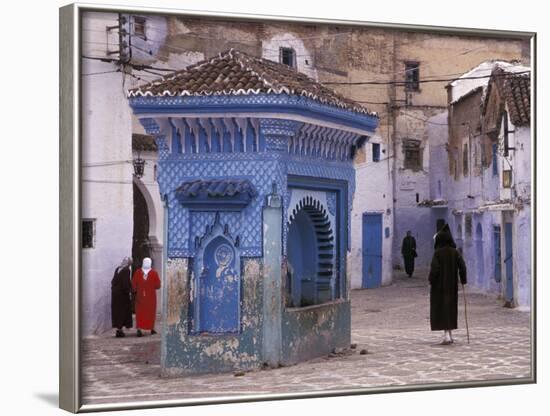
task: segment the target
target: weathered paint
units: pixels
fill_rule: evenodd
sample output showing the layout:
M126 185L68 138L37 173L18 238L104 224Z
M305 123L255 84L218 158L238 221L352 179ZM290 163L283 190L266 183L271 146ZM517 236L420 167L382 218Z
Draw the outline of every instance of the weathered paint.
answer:
M185 273L183 267L186 262L169 260L167 269L169 281L183 277L184 281L168 286L177 291L175 295L168 294L168 299L174 300L176 304L168 302L168 311L175 311L179 308L179 320L170 319L162 341L165 345L166 355L162 360L161 373L164 377L179 376L184 374L225 372L237 369L249 369L261 367L262 339L262 324L263 284L261 274L261 265L259 259L250 258L243 259L242 274L241 328L238 334L193 334L189 332L190 323L188 287L191 273ZM178 295L183 292L183 296Z
M281 363L285 365L294 364L301 361L325 355L331 352L336 348L349 348L351 337L351 305L349 300L337 300L337 301L301 308L287 308L282 315L282 346Z

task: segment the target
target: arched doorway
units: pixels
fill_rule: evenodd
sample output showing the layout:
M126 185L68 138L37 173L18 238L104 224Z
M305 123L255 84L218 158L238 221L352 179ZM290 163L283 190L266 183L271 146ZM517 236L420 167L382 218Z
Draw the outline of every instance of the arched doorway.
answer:
M133 186L133 232L132 247L133 269L135 270L141 266L144 257L151 257L151 243L149 239L149 234L150 224L148 207L145 198L143 194L134 181Z
M483 232L481 223L478 223L476 227L475 241L476 253L477 275L477 282L480 287L483 286L484 280L484 265L483 242Z
M333 299L335 249L333 232L328 214L320 202L311 197L305 197L299 202L294 210L289 222L287 245L288 261L288 291L293 306L306 306L325 302Z

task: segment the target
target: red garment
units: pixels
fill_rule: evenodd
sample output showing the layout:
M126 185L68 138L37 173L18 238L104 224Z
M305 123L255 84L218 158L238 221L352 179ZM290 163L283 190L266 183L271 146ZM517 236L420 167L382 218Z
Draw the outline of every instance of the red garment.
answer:
M136 328L140 329L149 330L155 329L154 328L156 313L156 290L160 288L160 280L157 272L152 269L148 272L146 280L144 278L144 274L141 268L135 271L132 281L132 287L135 294L135 302Z

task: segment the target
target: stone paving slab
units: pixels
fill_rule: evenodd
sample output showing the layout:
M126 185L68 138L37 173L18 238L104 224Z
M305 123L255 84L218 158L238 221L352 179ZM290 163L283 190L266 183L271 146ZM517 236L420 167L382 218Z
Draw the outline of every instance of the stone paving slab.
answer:
M112 332L83 340L82 387L84 404L114 403L151 400L166 400L246 395L308 392L389 386L419 385L428 383L461 382L485 380L522 379L531 377L531 363L530 314L503 307L495 297L467 291L469 322L471 337L468 345L464 328L463 299L459 297L459 329L454 332L455 343L448 346L439 345L442 333L431 332L429 326L429 290L424 277L407 278L402 274L397 274L393 285L372 290L352 290L352 343L358 344L355 349L287 367L247 372L242 377L231 374L215 374L166 379L160 377L160 335L136 337L131 333L125 338L114 338ZM366 349L368 354L360 355L361 349Z

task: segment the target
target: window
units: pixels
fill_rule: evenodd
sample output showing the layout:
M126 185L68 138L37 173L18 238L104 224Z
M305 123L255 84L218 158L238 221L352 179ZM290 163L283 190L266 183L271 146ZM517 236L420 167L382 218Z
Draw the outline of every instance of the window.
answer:
M282 47L280 49L280 63L284 64L292 68L296 68L296 57L294 49L290 48Z
M464 176L468 176L468 161L469 157L468 148L468 144L464 144L463 153L463 174Z
M410 61L411 62L405 62L405 86L406 90L411 91L419 91L419 63Z
M503 170L503 182L502 184L503 188L511 188L512 178L512 171L510 170Z
M82 243L82 248L86 249L87 248L94 248L95 244L95 220L91 219L83 219L82 222L82 233L81 237Z
M372 160L375 162L379 162L380 160L380 144L378 143L372 143Z
M421 154L420 141L418 140L408 139L403 141L404 157L404 169L420 170L422 166Z
M507 112L503 112L503 121L504 135L503 139L504 143L504 157L508 157L510 148L509 145L509 138L508 121L508 117Z
M141 37L145 39L146 37L146 18L144 17L138 16L134 16L133 19L133 28L132 33L136 36Z

